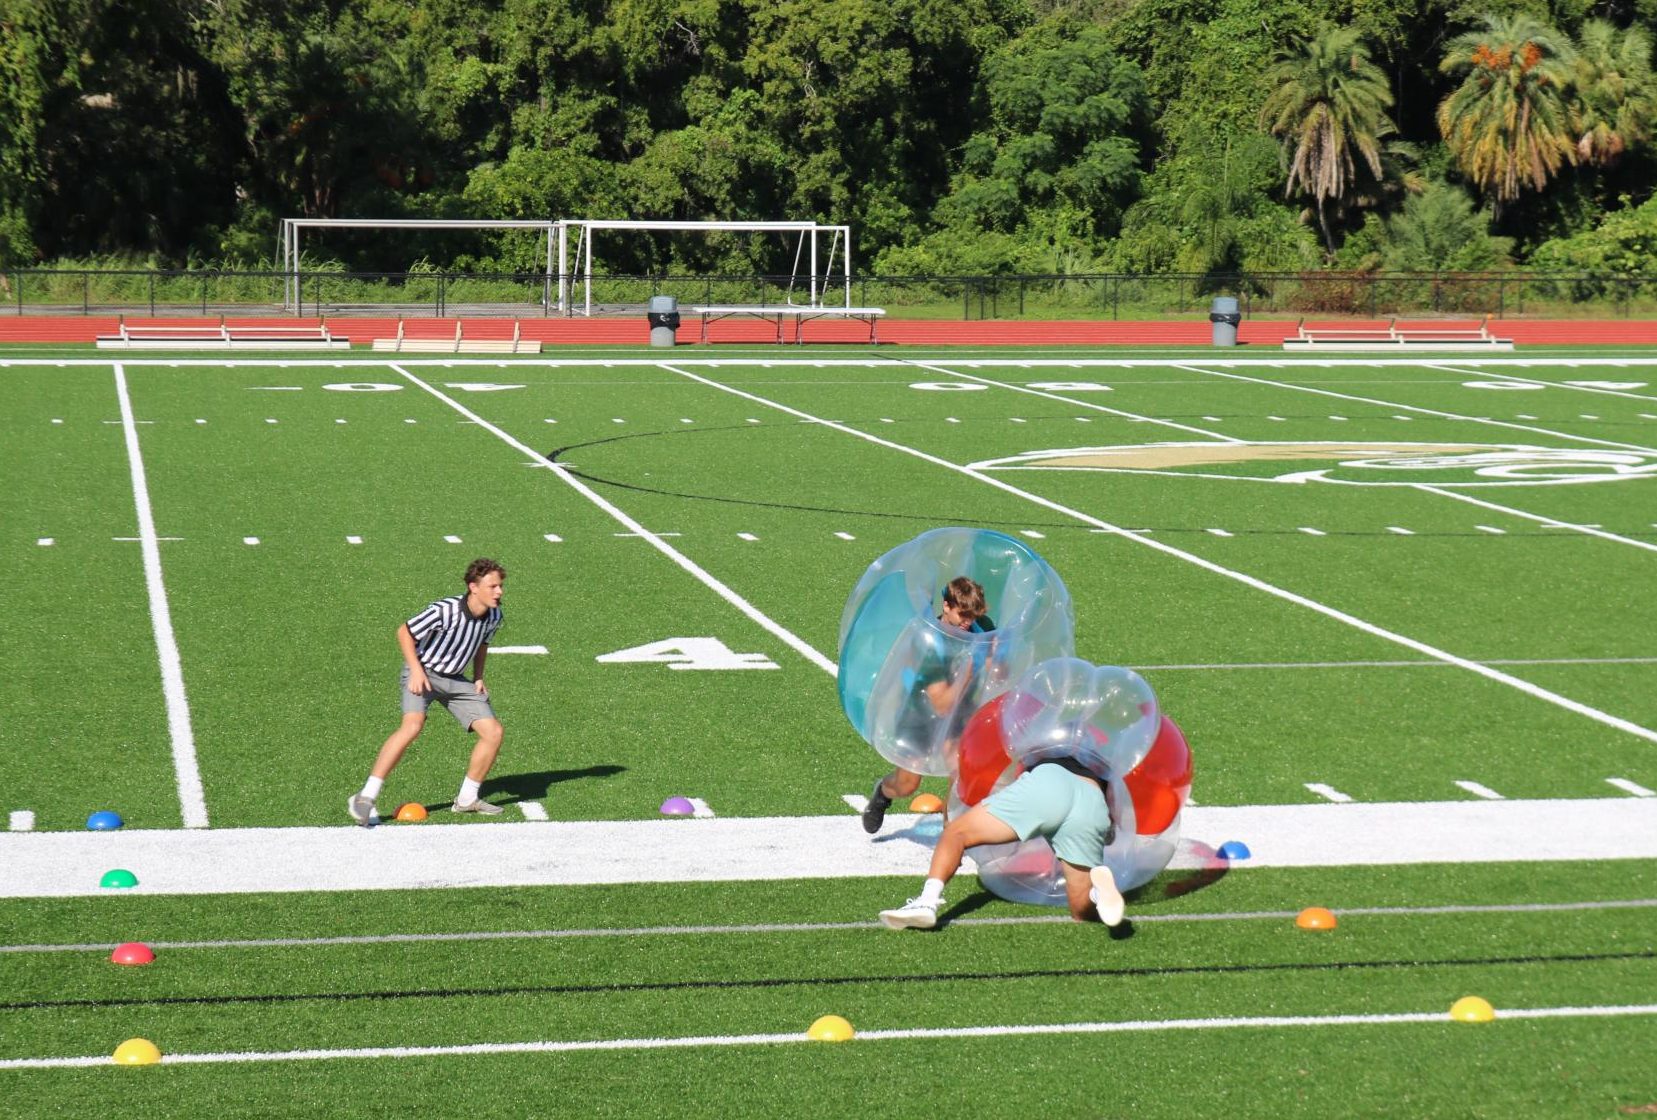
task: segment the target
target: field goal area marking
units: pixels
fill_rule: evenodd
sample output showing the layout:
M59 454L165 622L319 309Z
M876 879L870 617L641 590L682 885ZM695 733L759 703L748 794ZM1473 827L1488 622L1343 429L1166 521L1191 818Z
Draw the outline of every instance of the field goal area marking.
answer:
M928 462L1081 522L1112 533L1362 631L1458 667L1593 720L1651 742L1657 742L1656 731L1371 622L1276 585L1131 530L1126 529L974 469L926 452L722 383L664 362L661 368L708 387ZM1210 372L1191 368L1190 372Z

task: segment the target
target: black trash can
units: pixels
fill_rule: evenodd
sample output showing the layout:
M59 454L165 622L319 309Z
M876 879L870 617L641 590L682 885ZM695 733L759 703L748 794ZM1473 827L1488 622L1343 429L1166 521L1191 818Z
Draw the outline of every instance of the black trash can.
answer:
M650 329L650 346L672 348L676 342L676 333L681 321L676 296L652 296L649 301L647 319Z
M1209 318L1212 325L1212 345L1217 347L1237 345L1238 328L1241 318L1238 299L1234 297L1221 297L1213 297Z

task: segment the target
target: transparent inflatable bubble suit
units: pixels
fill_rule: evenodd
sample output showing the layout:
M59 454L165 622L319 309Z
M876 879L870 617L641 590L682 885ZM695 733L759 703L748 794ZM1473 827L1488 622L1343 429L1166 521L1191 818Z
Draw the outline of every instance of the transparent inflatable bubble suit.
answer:
M1042 761L1057 758L1072 758L1103 778L1127 774L1144 759L1156 738L1162 721L1154 693L1147 682L1132 670L1115 666L1096 666L1079 658L1067 657L1043 661L1021 676L1010 690L1010 701L1002 706L1002 730L1008 756L1028 769Z
M843 710L859 734L890 763L919 773L945 777L953 771L953 747L968 716L1037 663L1073 652L1074 626L1070 595L1055 570L1021 541L991 530L951 527L932 530L886 553L869 566L849 597L840 624L838 689ZM984 587L988 611L997 628L990 633L964 632L939 621L942 591L952 579L965 575Z
M969 848L965 854L974 861L981 884L998 897L1015 902L1065 908L1068 904L1061 864L1045 839L1035 838L1026 841ZM1115 826L1113 840L1102 849L1100 863L1111 869L1119 889L1125 892L1146 884L1168 866L1178 846L1181 824L1178 814L1164 831L1154 836L1139 835L1135 827L1133 802L1125 784L1120 779L1109 782L1109 802Z

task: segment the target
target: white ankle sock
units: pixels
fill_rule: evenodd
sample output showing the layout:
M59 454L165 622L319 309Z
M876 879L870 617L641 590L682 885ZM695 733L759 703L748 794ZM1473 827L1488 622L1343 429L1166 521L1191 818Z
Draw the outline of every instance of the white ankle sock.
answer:
M925 882L920 898L921 902L935 904L941 902L945 885L943 880L929 877Z
M1099 901L1098 892L1096 887L1090 887L1088 896L1090 900L1096 907Z
M365 782L359 795L372 801L376 799L383 786L383 779L371 775Z
M467 777L462 782L456 801L461 804L468 804L478 799L480 783Z

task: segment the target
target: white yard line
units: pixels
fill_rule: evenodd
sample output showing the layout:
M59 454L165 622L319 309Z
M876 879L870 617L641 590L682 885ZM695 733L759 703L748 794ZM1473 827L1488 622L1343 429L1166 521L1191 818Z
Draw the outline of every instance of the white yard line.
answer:
M176 782L185 828L206 828L209 823L178 647L172 625L147 481L123 365L115 362L113 370L129 462L152 625L158 656L170 736Z
M1626 537L1599 529L1593 526L1560 521L1556 518L1536 514L1512 507L1495 503L1453 490L1442 488L1428 484L1414 484L1414 489L1528 520L1555 526L1561 526L1570 530L1616 543L1628 545L1649 551L1657 552L1657 544Z
M859 921L462 931L435 933L399 933L275 938L145 942L156 952L192 950L307 948L374 945L700 936L801 934L885 929L876 918ZM1637 899L1592 899L1567 902L1386 907L1330 907L1338 917L1484 916L1496 914L1546 915L1560 913L1588 913L1657 908L1657 898ZM1175 924L1278 921L1295 919L1297 910L1273 910L1155 914L1133 914L1134 924ZM1067 913L1051 913L949 918L949 926L962 928L1072 923ZM0 954L109 953L120 943L0 944Z
M1192 365L1171 362L1169 366L1188 372L1362 403L1384 408L1394 408L1429 416L1544 435L1572 442L1657 454L1657 450L1643 445L1606 440L1533 426L1445 411L1393 401L1387 401L1288 382L1250 376Z
M1175 664L1129 666L1140 672L1234 670L1318 670L1360 668L1451 668L1456 666L1440 661L1418 660L1355 660L1351 661L1305 662ZM1482 664L1493 665L1526 666L1657 665L1657 657L1630 657L1626 658L1595 658L1479 659Z
M991 475L835 421L828 420L665 363L662 368L701 384L930 463L1139 544L1312 611L1359 630L1516 689L1522 693L1651 742L1657 742L1656 731L1455 654L1362 619L1341 610L1173 546L1136 531L1126 529L1014 485Z
M754 1034L513 1042L273 1051L163 1053L161 1065L424 1058L489 1055L680 1049L818 1043L803 1031ZM1434 1011L1306 1016L1263 1016L883 1029L860 1031L842 1045L898 1040L1046 1036L1067 1035L1391 1025L1440 1024L1451 1022L1447 1008ZM1496 1018L1518 1020L1599 1017L1657 1016L1657 1004L1497 1008ZM0 1059L0 1070L92 1067L113 1065L110 1055Z
M832 675L837 674L837 663L761 611L746 599L656 534L648 530L624 511L593 490L560 465L408 371L403 365L392 363L390 368L413 384L429 393L507 444L553 472L555 476L716 593L750 619L812 663Z
M900 877L911 880L923 874L937 835L936 817L891 813L881 834L868 837L856 815L844 812L822 817L717 817L605 822L536 821L459 824L435 823L252 829L0 832L0 897L108 896L98 880L111 867L131 869L140 881L130 894L151 895L644 883ZM1213 869L1222 843L1242 839L1253 854L1236 868L1657 859L1657 798L1617 795L1601 799L1316 803L1269 806L1186 806L1172 870Z

